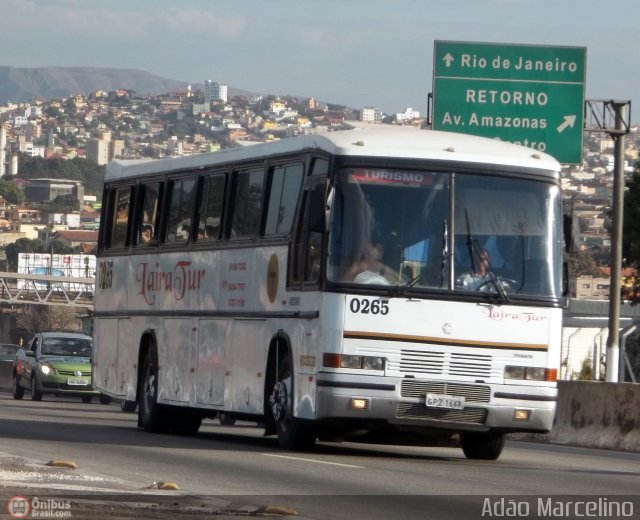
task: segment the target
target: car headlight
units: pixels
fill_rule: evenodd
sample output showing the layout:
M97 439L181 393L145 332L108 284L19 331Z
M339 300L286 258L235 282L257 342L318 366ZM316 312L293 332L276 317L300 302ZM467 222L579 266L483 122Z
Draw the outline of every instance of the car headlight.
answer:
M50 364L46 362L41 364L39 368L42 373L43 374L48 376L56 373L55 368Z

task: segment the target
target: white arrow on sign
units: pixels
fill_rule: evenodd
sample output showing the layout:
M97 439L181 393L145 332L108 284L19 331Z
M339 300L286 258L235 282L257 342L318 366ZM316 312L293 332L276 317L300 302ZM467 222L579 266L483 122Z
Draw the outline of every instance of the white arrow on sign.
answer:
M448 53L443 57L443 61L445 61L446 67L450 67L452 62L454 61L454 57L449 53Z
M576 117L575 115L571 115L569 116L564 116L564 121L557 128L558 133L561 133L568 127L574 128L573 127L575 123Z

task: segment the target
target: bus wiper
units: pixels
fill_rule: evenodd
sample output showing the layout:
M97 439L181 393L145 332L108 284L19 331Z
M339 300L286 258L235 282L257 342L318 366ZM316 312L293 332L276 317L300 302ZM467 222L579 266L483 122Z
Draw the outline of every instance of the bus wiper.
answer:
M471 234L470 223L467 209L465 207L465 216L467 227L467 246L468 244L472 266L475 272L476 264L476 259L482 259L482 249L477 239ZM495 272L488 257L485 259L489 279L496 290L499 303L506 304L510 303L510 300L501 282L499 277Z

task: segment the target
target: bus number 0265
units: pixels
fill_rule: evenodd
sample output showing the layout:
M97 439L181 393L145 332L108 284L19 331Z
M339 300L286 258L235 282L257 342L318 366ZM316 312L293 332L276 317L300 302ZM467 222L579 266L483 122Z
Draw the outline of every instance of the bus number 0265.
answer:
M388 300L371 300L364 298L361 299L357 298L353 298L350 302L350 312L355 313L381 315L387 315L389 312Z

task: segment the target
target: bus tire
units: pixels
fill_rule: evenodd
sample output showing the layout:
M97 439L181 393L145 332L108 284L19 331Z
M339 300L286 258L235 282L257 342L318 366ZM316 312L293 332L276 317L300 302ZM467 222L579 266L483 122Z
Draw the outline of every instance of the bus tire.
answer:
M167 407L157 403L158 389L158 358L155 344L151 344L144 357L142 365L142 371L141 388L139 394L139 402L138 423L145 431L153 433L169 433L171 422L170 412Z
M496 460L502 452L505 441L505 434L493 432L487 432L483 433L464 433L460 434L461 445L463 452L468 459L483 460Z
M275 384L269 397L269 403L280 447L288 450L305 451L310 449L314 446L316 439L316 431L314 425L300 420L294 417L293 404L293 383L294 379L293 364L290 353L287 351L280 360L275 379Z
M21 400L23 398L25 389L20 385L20 377L18 374L14 374L13 381L12 392L13 398L17 400Z

